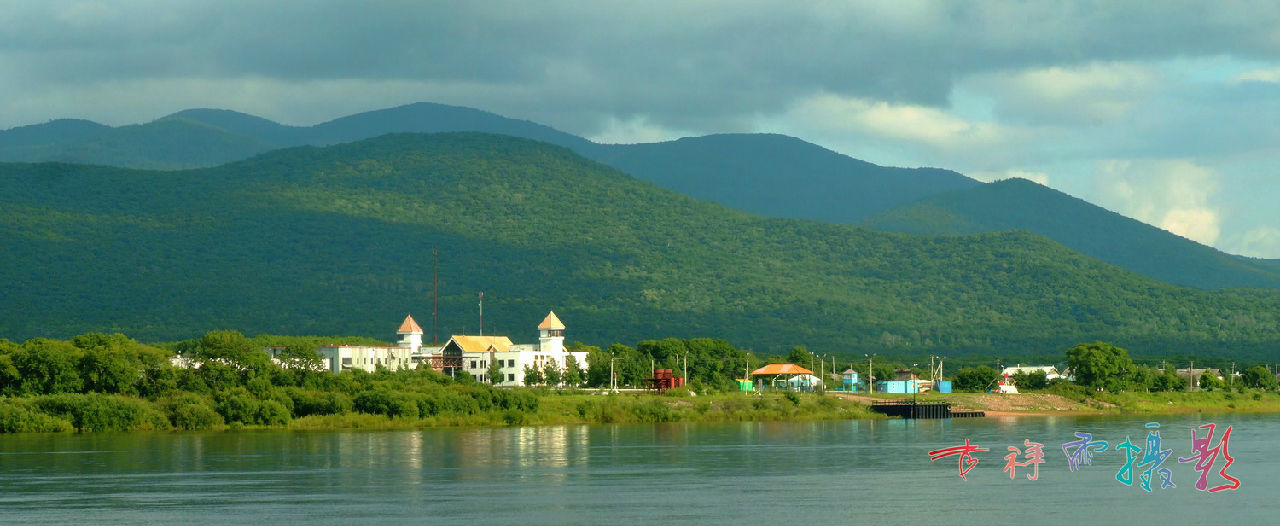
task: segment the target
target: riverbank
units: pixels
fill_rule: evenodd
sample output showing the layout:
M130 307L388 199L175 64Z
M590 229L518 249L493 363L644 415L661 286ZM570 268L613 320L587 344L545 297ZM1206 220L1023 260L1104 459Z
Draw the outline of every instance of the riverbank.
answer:
M97 394L68 394L0 399L0 432L64 432L269 429L317 430L356 429L412 429L436 427L486 427L607 423L776 421L837 420L883 418L861 403L830 396L790 393L752 395L735 392L694 396L687 390L674 390L667 394L645 393L591 394L574 390L521 389L492 390L503 397L484 404L475 403L491 392L490 388L475 387L463 392L414 393L380 391L374 396L358 396L354 402L332 393L312 393L296 390L285 390L292 398L283 397L259 401L249 396L216 398L182 393L152 401L130 396Z
M519 425L549 425L613 423L675 422L802 421L862 419L884 417L871 411L868 406L854 401L808 394L771 394L759 396L730 393L689 396L683 392L664 395L649 393L591 394L569 391L547 391L540 395L537 410L525 412L490 412L466 415L452 415L412 418L351 413L302 417L291 421L287 428L299 430L328 429L393 429L439 427L489 427Z
M1248 412L1269 413L1280 413L1280 394L1255 390L1233 391L1216 391L1137 393L1068 393L1032 392L1013 394L964 393L925 393L916 398L921 402L949 402L956 410L984 411L987 416L1056 416L1079 415L1136 414L1166 415L1171 414ZM876 399L909 399L911 395L857 395L835 392L834 396L870 405Z

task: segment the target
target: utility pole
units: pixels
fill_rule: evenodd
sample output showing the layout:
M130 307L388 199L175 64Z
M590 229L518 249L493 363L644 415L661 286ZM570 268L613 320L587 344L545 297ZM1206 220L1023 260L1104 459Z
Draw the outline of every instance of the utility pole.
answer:
M432 341L433 346L438 346L438 256L438 249L433 246L433 307L432 330Z
M1189 374L1188 391L1193 391L1195 382L1194 367L1194 361L1191 361L1189 365Z
M616 376L614 372L614 362L615 358L611 356L610 363L610 386L611 392L616 391Z
M868 388L868 393L874 393L874 388L872 370L872 362L873 356L867 354L868 360L867 378Z
M482 290L479 294L479 336L483 336L483 296L484 294Z

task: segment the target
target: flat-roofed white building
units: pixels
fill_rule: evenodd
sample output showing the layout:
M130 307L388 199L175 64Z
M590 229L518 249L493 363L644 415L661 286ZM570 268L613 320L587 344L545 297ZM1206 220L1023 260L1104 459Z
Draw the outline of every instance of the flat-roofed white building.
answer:
M1024 366L1020 365L1009 367L1005 367L1001 373L1001 377L1011 377L1020 373L1027 374L1031 374L1037 372L1044 372L1047 380L1053 380L1063 377L1055 366L1050 365L1044 366Z
M422 346L422 329L410 315L405 318L397 332L401 339L396 346L360 346L348 345L320 346L316 350L322 358L324 369L334 373L351 370L362 370L373 373L380 367L391 370L409 369L416 368L419 362L430 360L431 354L423 352L429 349ZM284 348L272 347L264 349L274 358Z

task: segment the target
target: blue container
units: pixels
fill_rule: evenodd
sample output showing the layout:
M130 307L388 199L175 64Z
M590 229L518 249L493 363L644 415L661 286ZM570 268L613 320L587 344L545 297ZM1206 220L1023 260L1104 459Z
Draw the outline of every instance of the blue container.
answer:
M938 391L941 393L952 393L952 381L938 381Z
M909 390L911 382L905 381L885 381L881 382L877 382L877 387L880 392L886 393L905 394L903 393L913 392Z

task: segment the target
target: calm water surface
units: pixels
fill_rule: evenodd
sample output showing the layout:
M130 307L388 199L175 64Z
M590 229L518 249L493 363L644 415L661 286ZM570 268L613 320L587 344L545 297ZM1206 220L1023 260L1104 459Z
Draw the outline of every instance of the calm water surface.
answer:
M1273 451L1280 428L1280 415L1220 415L1158 418L1176 488L1148 492L1116 482L1115 475L1124 463L1122 452L1102 452L1078 472L1069 471L1060 444L1073 440L1072 431L1086 431L1115 445L1128 436L1141 447L1147 434L1143 418L1037 417L907 421L614 425L380 432L276 432L47 435L0 435L0 523L11 524L718 524L989 524L994 522L1018 524L1280 524L1280 462ZM1243 481L1240 490L1210 494L1193 489L1198 473L1175 457L1191 455L1191 429L1207 421L1233 427L1228 449L1236 461L1227 472ZM1035 482L1024 477L1030 468L1019 468L1013 481L1003 469L1008 446L1022 446L1024 438L1044 444L1045 461ZM988 449L963 482L958 475L956 456L930 463L928 451L962 444L965 439ZM1217 473L1226 460L1220 457L1209 479L1210 487L1225 482Z

